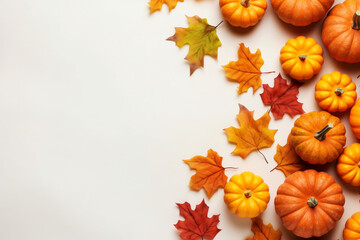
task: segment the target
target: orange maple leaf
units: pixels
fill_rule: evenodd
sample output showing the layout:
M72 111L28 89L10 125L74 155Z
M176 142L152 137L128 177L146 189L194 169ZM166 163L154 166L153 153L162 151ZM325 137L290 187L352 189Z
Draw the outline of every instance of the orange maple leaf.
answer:
M268 112L267 112L260 118L255 121L253 117L254 111L250 111L243 105L239 104L240 108L240 112L237 116L238 121L240 125L240 128L231 127L224 129L227 135L229 142L237 145L235 149L232 153L239 155L243 158L247 157L252 151L257 151L262 154L266 162L268 163L266 158L259 150L263 148L271 147L274 141L274 136L278 130L272 130L268 128L269 123L271 118Z
M167 4L169 9L169 12L176 7L177 3L178 2L182 2L185 0L152 0L149 2L148 3L150 7L150 14L154 12L154 11L161 10L163 5L163 4Z
M188 164L190 168L197 171L191 178L189 185L190 189L193 190L198 191L202 188L204 188L207 194L208 198L211 198L218 188L224 188L227 181L227 177L225 174L225 169L222 165L222 160L223 158L219 156L216 152L211 149L208 149L207 157L201 156L196 156L188 160L182 160L187 164Z
M297 171L300 171L305 169L305 164L297 154L292 146L289 142L289 138L288 136L287 144L283 146L277 145L277 151L275 155L274 156L274 160L278 163L276 167L271 170L271 172L276 169L282 171L286 177Z
M262 83L261 74L268 73L272 73L274 72L261 72L260 68L261 68L264 63L264 61L261 56L261 51L258 49L254 54L250 52L249 48L245 47L244 43L240 43L240 47L238 51L238 60L229 62L227 65L222 66L226 72L226 76L230 81L237 82L241 85L238 88L238 94L245 92L251 87L253 87L253 93L260 88Z
M280 230L276 230L276 232L271 224L265 225L261 219L257 217L252 219L252 224L251 229L254 234L255 235L251 238L246 238L246 240L280 240L282 235L282 233Z

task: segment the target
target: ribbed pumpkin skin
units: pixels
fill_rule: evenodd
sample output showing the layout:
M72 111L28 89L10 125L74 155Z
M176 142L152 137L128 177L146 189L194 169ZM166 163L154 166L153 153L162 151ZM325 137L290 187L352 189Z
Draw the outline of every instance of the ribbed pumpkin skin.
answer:
M336 70L334 73L328 74L323 75L317 83L315 87L315 98L320 107L330 112L343 112L352 107L355 103L357 96L355 83L352 80L347 74L342 74ZM344 92L339 93L341 89Z
M324 111L319 112L315 111L301 115L295 122L290 134L290 141L294 148L296 153L305 161L311 164L324 164L336 160L341 153L346 142L346 138L345 136L346 130L344 126L340 121L340 119ZM317 131L323 130L322 129L329 124L333 124L333 128L326 133L326 137L324 140L320 141L314 137Z
M295 79L299 81L305 81L310 79L316 74L320 72L322 65L324 61L323 56L323 51L320 45L312 38L307 38L303 36L299 36L295 39L288 40L280 52L280 62L282 66L283 71L290 76ZM300 56L306 56L306 58L301 61Z
M249 0L249 6L245 7L240 3L243 1L237 0L220 0L219 3L223 17L233 26L238 27L246 28L250 26L256 25L260 19L264 16L267 6L266 0Z
M360 99L358 99L355 104L352 108L350 112L350 115L349 119L351 127L352 130L355 136L359 139L360 139Z
M325 20L323 24L322 31L322 39L324 44L328 49L332 57L339 61L351 63L355 63L360 62L360 30L353 29L351 25L353 20L353 16L356 11L360 9L360 0L346 0L345 2L337 5L330 11L328 16Z
M272 0L271 2L274 10L281 20L287 23L291 24L295 26L306 26L314 22L316 22L323 18L334 3L334 0L300 0L302 1L296 0Z
M354 214L347 220L343 233L343 236L344 240L360 240L360 212L358 212Z
M257 176L250 172L243 172L242 174L238 174L233 176L225 186L224 190L225 194L224 196L224 200L230 211L234 213L240 217L245 217L252 218L256 217L266 209L270 198L269 190L268 186L261 177ZM251 196L246 198L245 193L246 191L251 191Z
M318 172L314 170L308 170L296 172L286 178L284 183L278 188L276 197L275 198L275 208L277 215L279 215L285 228L291 231L297 236L305 238L322 236L334 228L336 222L342 217L344 210L343 206L345 201L341 186L337 184L332 176L324 172ZM308 199L313 197L318 201L318 205L312 208L307 204Z
M338 174L343 181L350 184L354 186L360 186L360 164L359 166L360 160L360 145L359 143L355 143L345 148L344 151L340 156L338 160L337 166L337 170Z

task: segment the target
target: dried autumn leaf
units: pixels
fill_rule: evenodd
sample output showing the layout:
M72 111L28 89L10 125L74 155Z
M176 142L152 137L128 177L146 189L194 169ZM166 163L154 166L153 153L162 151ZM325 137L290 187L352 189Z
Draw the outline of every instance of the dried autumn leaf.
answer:
M163 5L163 4L167 4L168 8L169 8L169 12L176 7L177 3L178 2L182 2L185 0L152 0L149 2L148 3L150 7L150 13L153 13L154 11L161 10Z
M303 161L301 159L296 153L294 149L290 143L289 142L289 137L288 139L287 144L283 146L277 145L277 151L275 155L274 156L274 160L278 163L276 167L275 168L271 170L271 172L276 169L282 171L286 177L297 171L305 170L305 166Z
M261 68L264 62L261 56L261 51L258 49L254 54L250 52L249 48L245 47L244 43L240 43L240 47L238 51L238 60L229 62L227 65L222 66L226 72L226 76L230 81L237 82L241 85L238 88L238 94L245 92L251 87L253 87L253 93L260 88L262 83L261 74L268 73L273 73L271 72L261 72Z
M208 210L209 208L203 200L200 204L196 206L195 210L192 210L190 205L187 201L183 204L176 203L178 206L180 211L180 215L184 217L185 221L180 220L174 225L180 233L180 237L184 240L212 239L214 238L221 229L216 228L219 221L219 215L214 215L208 219Z
M280 240L282 235L282 233L280 230L276 230L276 232L271 224L265 225L264 224L261 218L253 218L252 221L252 225L251 229L254 234L255 235L251 238L246 238L246 240Z
M216 59L217 59L218 48L222 45L216 33L216 27L212 26L207 23L207 19L202 19L198 16L194 16L192 17L187 17L189 24L189 28L183 28L177 27L174 35L168 38L169 41L174 41L179 48L180 48L187 44L189 45L189 50L187 55L185 58L190 64L190 76L197 69L204 66L204 56L208 55Z
M260 95L262 100L265 105L269 105L271 106L270 110L273 114L275 119L281 119L284 115L286 113L293 117L298 114L304 113L304 110L302 108L302 103L298 102L297 94L299 93L299 87L303 84L293 81L288 85L286 79L283 79L280 74L274 80L274 87L270 88L268 84L263 84L264 92Z
M225 169L222 165L222 158L216 152L209 148L208 152L207 157L201 156L196 156L188 160L183 161L188 164L190 168L198 171L191 178L189 186L192 190L198 191L202 188L204 188L207 194L208 198L211 198L212 196L218 188L224 188L227 181L227 177L225 174Z
M240 108L240 112L237 116L238 121L240 125L240 128L231 127L224 129L227 135L229 142L237 145L233 153L239 155L243 158L247 157L252 151L257 151L262 154L259 150L263 148L271 147L274 141L274 136L278 130L272 130L268 128L269 123L271 118L268 112L267 112L260 118L255 121L253 117L254 111L250 111L243 105L239 104ZM268 163L264 155L263 154L264 159Z

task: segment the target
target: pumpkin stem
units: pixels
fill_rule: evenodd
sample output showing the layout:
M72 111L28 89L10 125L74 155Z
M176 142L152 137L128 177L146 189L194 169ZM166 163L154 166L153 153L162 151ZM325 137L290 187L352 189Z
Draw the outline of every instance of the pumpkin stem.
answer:
M250 5L250 0L241 0L241 5L246 8L248 8Z
M304 60L308 57L307 56L306 54L300 54L302 55L298 55L298 56L301 61L306 61Z
M244 194L246 198L250 198L252 195L251 191L250 190L246 190L244 193Z
M317 140L322 141L326 138L326 133L331 130L334 126L332 123L327 124L322 130L316 132L314 136Z
M340 88L336 88L335 91L334 91L337 96L339 96L345 92L344 89Z
M318 204L318 202L316 198L312 197L310 197L307 201L308 206L312 208L315 208Z
M355 12L353 16L352 28L355 30L360 30L360 10L359 10Z
M360 162L357 163L359 164L357 164L360 169Z

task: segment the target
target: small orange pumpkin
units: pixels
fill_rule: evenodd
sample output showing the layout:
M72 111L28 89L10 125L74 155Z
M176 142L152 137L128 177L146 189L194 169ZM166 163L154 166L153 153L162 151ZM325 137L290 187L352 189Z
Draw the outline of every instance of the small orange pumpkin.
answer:
M350 184L354 186L360 186L360 145L359 143L355 143L345 148L343 153L340 156L338 160L337 167L337 172L341 179L345 182Z
M347 74L342 74L336 70L334 73L328 74L323 75L316 85L315 88L315 98L320 107L330 112L343 112L352 107L355 103L357 96L355 83L352 80Z
M320 72L322 65L324 61L323 56L323 51L320 45L312 38L307 38L303 36L300 36L295 39L291 39L286 42L285 46L281 49L280 56L280 62L282 66L283 71L290 76L295 79L299 81L304 81L312 78L316 74Z
M355 104L352 108L350 112L350 115L349 119L351 127L352 130L355 136L359 139L360 139L360 99L358 99Z
M223 17L233 26L238 27L246 28L253 25L257 24L260 19L264 16L266 8L267 8L267 4L266 0L220 0L219 3Z
M360 238L360 212L356 212L358 213L354 213L346 222L345 227L343 232L343 236L344 240L359 240Z
M242 217L254 218L261 214L267 207L270 197L268 185L265 183L261 177L257 176L250 172L243 172L243 173L235 175L231 178L224 188L224 200L229 210L237 215L237 216Z
M305 26L318 21L322 19L326 14L333 4L335 0L301 0L303 1L295 0L271 0L272 6L274 10L281 20L287 23L289 23L295 26Z
M286 178L284 183L279 186L275 200L275 209L277 214L280 218L285 228L293 232L297 236L305 238L322 236L334 228L336 222L342 217L344 210L343 206L345 201L341 186L337 184L332 176L324 172L318 172L314 170L307 170L305 171L299 171L292 174Z
M332 57L339 61L351 63L355 63L360 62L360 0L346 0L346 1L335 6L329 13L323 24L322 31L322 39L324 44L328 49Z
M346 142L346 138L345 136L346 130L343 124L341 123L339 118L334 116L327 112L323 111L320 112L315 111L301 115L295 122L290 134L290 141L294 148L296 153L305 161L311 164L324 164L336 160L341 153Z

